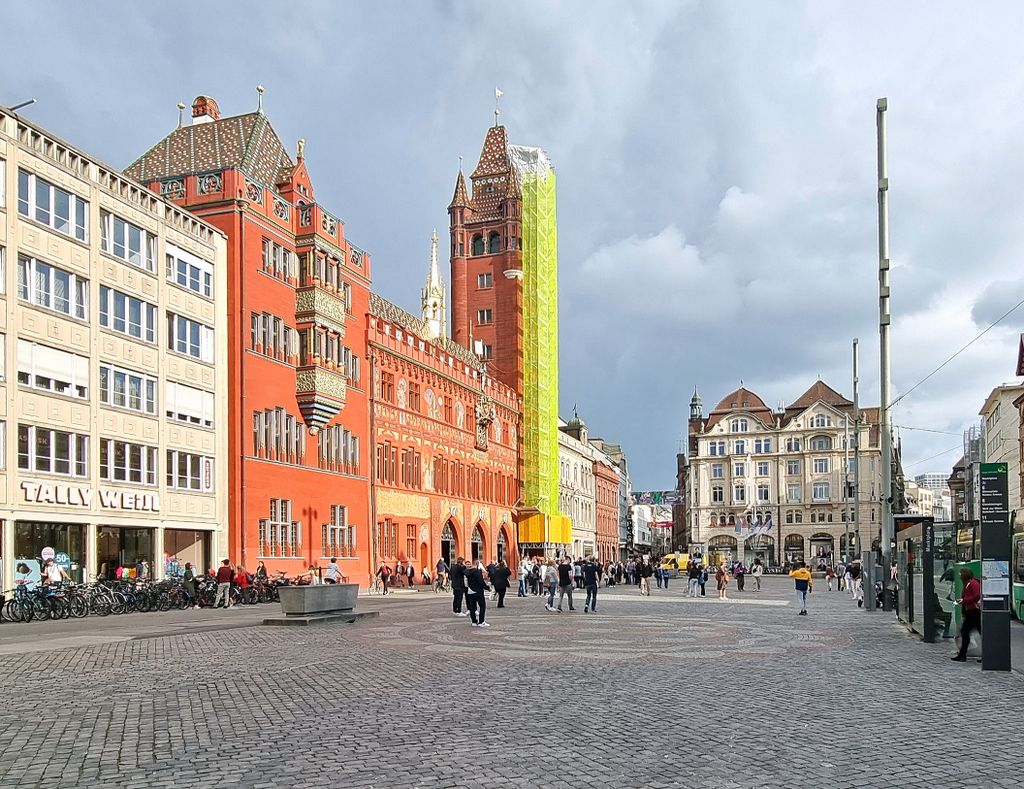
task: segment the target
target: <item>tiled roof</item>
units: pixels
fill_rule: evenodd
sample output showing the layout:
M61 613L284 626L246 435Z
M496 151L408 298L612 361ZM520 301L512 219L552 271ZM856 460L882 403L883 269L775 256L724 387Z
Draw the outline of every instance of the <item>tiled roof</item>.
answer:
M838 408L852 405L852 402L847 399L819 379L802 395L795 401L786 407L787 411L794 409L804 409L819 401Z
M728 395L720 401L713 411L719 411L735 409L748 410L746 411L761 409L770 410L761 398L756 393L741 387Z
M477 166L471 174L471 178L503 174L507 173L510 169L510 164L507 152L508 145L505 126L500 126L489 127Z
M499 206L512 190L516 190L518 186L509 184L509 180L512 176L512 169L508 154L508 144L505 126L493 126L488 129L478 163L471 175L473 182L472 198L470 204L472 211L470 222L476 222L489 220L500 217Z
M233 168L239 169L252 181L273 186L286 181L294 165L287 151L266 117L260 111L213 121L182 126L174 130L125 169L125 174L143 183L169 177Z
M464 177L460 168L453 196L449 208L469 206L470 202L468 196Z
M370 292L370 314L401 327L427 342L459 359L474 369L481 371L482 365L479 359L466 348L448 338L427 339L430 335L430 330L422 319L415 316L376 293Z

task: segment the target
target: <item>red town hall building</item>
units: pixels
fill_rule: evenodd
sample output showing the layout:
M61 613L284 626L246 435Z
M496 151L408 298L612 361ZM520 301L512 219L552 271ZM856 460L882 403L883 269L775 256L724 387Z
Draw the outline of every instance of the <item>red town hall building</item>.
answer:
M343 222L317 203L300 139L294 162L261 110L223 119L214 100L200 95L192 105L192 124L179 126L127 168L126 173L225 232L228 237L230 558L252 571L258 561L293 574L336 555L348 580L364 584L379 561L412 561L418 570L453 552L490 558L516 554L511 512L518 493L517 457L518 401L515 391L489 378L476 356L443 335L444 300L424 291L424 319L414 318L371 292L371 257L347 239ZM202 327L172 327L186 341L203 342ZM180 279L202 275L187 269L175 272Z

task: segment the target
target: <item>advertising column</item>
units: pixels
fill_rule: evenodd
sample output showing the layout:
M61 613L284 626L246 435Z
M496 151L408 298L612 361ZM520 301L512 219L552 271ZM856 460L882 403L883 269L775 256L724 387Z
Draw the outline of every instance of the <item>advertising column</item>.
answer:
M1011 541L1009 527L1009 511L1006 463L981 463L980 468L980 512L982 575L982 593L981 610L983 647L982 670L1010 671L1010 563Z

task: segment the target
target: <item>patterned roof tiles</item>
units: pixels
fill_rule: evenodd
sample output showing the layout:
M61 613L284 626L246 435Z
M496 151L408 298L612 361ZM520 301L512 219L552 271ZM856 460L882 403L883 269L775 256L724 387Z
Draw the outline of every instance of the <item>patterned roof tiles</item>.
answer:
M238 168L251 180L262 184L276 185L286 180L294 165L280 139L265 116L260 111L177 128L143 154L124 171L126 175L144 182L170 177L230 168Z

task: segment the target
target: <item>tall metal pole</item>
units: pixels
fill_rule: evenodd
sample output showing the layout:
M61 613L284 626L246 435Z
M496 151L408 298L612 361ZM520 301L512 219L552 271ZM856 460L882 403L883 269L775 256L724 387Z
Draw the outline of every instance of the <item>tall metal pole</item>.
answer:
M890 403L891 368L890 361L890 326L891 322L889 273L890 269L888 227L888 190L886 144L886 123L887 99L883 97L876 104L878 192L879 292L880 384L880 433L882 473L881 496L881 546L883 570L889 567L891 560L891 547L893 539L892 494L892 441ZM884 596L887 611L890 607L889 596Z
M852 522L859 553L863 548L861 531L860 500L860 432L861 420L859 402L859 340L855 338L853 342L853 384L854 430L853 444L854 454L853 460L854 464L854 478L853 485L854 489L853 516Z
M841 560L845 565L852 553L850 547L851 521L848 507L850 495L850 448L851 438L849 420L849 416L845 416L844 421L844 465L843 488L843 520L845 528L845 537L843 547L839 554ZM833 560L833 564L839 563Z

